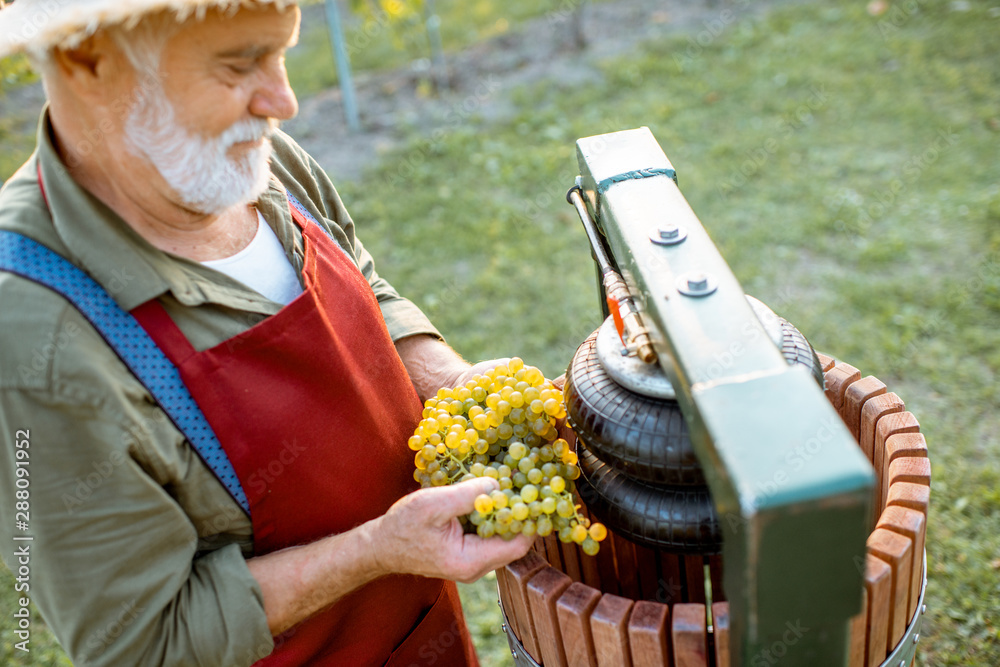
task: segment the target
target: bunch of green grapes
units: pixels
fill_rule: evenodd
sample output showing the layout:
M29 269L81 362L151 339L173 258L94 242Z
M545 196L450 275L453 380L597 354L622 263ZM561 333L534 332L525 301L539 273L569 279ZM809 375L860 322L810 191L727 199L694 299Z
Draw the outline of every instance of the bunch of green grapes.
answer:
M499 480L500 490L475 498L475 511L461 519L466 530L487 538L496 535L509 540L518 534L546 536L555 532L563 542L576 542L589 556L597 553L608 532L604 526L581 515L573 501L574 482L580 475L577 456L565 439L560 438L555 424L566 416L562 393L539 370L516 358L474 377L463 386L443 389L425 402L421 421L407 445L416 452L414 478L424 487L441 486L485 476Z

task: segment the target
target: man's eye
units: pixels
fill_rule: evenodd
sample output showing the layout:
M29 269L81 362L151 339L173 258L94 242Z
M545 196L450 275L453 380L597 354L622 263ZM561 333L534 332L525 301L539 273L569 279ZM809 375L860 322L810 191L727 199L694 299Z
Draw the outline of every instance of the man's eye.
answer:
M249 62L238 62L232 63L232 62L228 64L228 69L234 73L240 75L245 75L250 73L253 69L255 63Z

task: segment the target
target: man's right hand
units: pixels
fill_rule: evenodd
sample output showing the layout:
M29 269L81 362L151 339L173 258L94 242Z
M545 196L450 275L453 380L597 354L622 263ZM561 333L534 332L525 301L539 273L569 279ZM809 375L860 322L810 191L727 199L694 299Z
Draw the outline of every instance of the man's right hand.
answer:
M397 573L448 579L468 583L476 580L488 572L525 555L534 539L521 535L509 541L496 537L485 540L474 534L464 534L457 517L472 512L477 495L498 489L498 482L489 478L480 478L451 486L418 490L400 499L383 515L347 532L327 537L307 545L290 548L249 559L247 565L260 586L270 629L275 636L313 615L352 591L381 576Z
M382 516L366 524L374 561L383 574L406 573L471 583L489 572L525 555L533 543L533 538L519 535L508 541L498 537L484 539L475 534L464 534L457 517L473 512L475 497L500 489L498 481L485 477L449 486L422 489L401 498Z

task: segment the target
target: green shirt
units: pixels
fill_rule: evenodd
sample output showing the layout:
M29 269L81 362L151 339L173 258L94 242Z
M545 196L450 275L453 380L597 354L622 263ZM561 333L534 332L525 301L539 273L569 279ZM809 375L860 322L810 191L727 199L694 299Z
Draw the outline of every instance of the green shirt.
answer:
M87 665L250 665L273 649L259 588L244 560L252 554L252 529L248 518L116 355L76 309L55 292L19 277L0 271L0 554L15 574L19 566L15 551L29 545L29 596L73 660ZM36 152L0 192L0 229L19 232L49 247L89 273L126 311L157 297L197 350L205 350L241 333L282 307L242 284L200 264L156 249L69 176L53 146L47 112L42 112ZM379 277L336 190L320 166L286 135L279 133L274 139L270 188L256 203L300 275L303 261L302 237L287 208L286 188L301 201L359 266L375 293L393 340L422 333L440 336L420 310ZM16 459L25 439L28 443L30 521L28 531L15 530ZM37 184L39 165L45 185L48 207ZM32 542L12 540L14 535L33 535Z

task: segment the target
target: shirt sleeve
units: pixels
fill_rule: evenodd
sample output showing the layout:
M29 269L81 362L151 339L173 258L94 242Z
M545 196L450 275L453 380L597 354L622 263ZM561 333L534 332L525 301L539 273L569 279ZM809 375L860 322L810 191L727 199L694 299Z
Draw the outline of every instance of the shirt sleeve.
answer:
M187 493L181 487L199 480L198 459L136 381L123 382L129 372L76 312L65 308L61 327L34 347L42 357L24 356L22 381L0 383L0 553L8 565L14 565L16 549L29 548L27 597L31 598L74 663L90 665L250 665L273 649L259 587L236 543L199 556L198 530L182 503ZM21 449L26 450L30 515L26 526L15 526L15 462ZM32 535L32 541L13 541L14 536ZM45 311L44 303L35 303L36 309Z
M352 253L361 271L368 281L378 301L389 332L394 341L411 335L426 334L443 340L442 336L422 311L409 300L401 296L391 284L376 272L374 260L357 236L354 223L333 183L320 165L287 135L280 133L274 141L276 162L272 164L272 169L310 211L334 233Z

